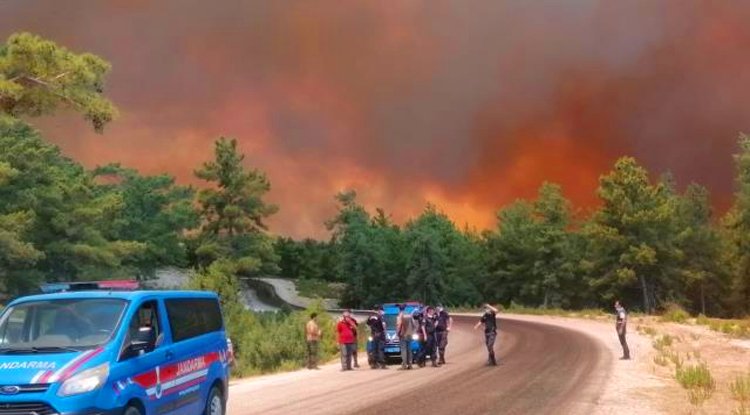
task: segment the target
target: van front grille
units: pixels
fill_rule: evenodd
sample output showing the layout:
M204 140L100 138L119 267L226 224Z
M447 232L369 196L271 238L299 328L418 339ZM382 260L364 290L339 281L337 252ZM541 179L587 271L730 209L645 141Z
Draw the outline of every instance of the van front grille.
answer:
M55 415L59 413L56 410L47 404L42 402L27 402L5 403L0 403L0 415Z

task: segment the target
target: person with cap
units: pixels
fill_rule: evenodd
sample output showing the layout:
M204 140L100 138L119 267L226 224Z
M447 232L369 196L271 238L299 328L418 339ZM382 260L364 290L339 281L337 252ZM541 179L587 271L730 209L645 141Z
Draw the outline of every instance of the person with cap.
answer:
M494 346L497 335L497 325L496 316L498 312L498 309L489 304L484 304L484 313L480 320L474 327L475 330L484 325L485 342L488 353L488 358L487 365L496 367L497 363L494 350Z
M438 354L438 363L442 365L446 364L445 355L448 342L448 334L452 327L453 319L441 304L437 308L436 318L437 316L436 334L435 332Z
M426 308L426 313L423 318L423 323L422 328L425 341L425 346L421 358L420 367L424 367L426 363L426 356L429 355L433 367L440 367L437 363L437 350L436 335L437 317L434 308L430 306Z
M406 306L405 304L398 304L399 312L396 323L397 325L397 334L399 338L401 357L402 361L400 370L411 370L413 358L411 346L412 338L415 332L414 321L411 314L405 312Z
M355 327L349 310L345 310L342 317L338 321L336 326L337 334L337 340L340 347L341 355L341 371L347 371L352 370L352 356L356 346Z
M385 357L386 331L386 324L383 318L384 312L383 308L380 306L375 306L375 313L368 318L367 323L370 329L372 342L373 351L372 349L373 358L370 364L372 369L387 369Z
M628 345L626 340L627 324L627 312L619 300L615 302L614 306L616 314L616 329L620 343L622 347L623 351L623 356L619 359L624 360L630 360L630 353Z

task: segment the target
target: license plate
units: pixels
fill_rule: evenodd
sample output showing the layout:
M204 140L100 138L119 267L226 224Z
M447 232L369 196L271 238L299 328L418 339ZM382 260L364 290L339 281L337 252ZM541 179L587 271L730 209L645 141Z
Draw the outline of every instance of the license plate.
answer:
M400 351L400 349L398 348L393 347L389 348L386 348L385 351L389 353L396 353Z

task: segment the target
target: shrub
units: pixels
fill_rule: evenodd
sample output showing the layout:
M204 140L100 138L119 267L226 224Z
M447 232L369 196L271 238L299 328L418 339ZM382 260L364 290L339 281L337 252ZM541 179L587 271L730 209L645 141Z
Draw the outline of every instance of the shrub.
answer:
M705 363L696 365L680 366L675 368L675 377L679 384L688 391L688 396L690 403L696 406L702 405L704 401L710 398L715 389L715 381L708 367Z
M666 348L670 347L673 343L673 337L667 334L666 334L654 340L652 344L655 349L659 351L663 351Z
M687 321L690 317L689 313L683 309L680 305L673 303L669 303L665 308L665 310L661 318L662 321L679 323L683 323Z
M750 404L750 374L745 374L736 376L735 380L730 384L730 389L733 399L737 400L740 404L740 410L747 412L749 408L748 407Z

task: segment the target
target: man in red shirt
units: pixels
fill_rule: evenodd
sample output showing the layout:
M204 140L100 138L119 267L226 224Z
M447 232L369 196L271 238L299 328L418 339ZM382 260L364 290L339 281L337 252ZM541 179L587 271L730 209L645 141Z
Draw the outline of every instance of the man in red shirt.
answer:
M355 330L356 330L355 324L351 318L351 314L349 310L345 310L342 317L338 322L336 327L338 344L339 344L341 352L341 359L342 371L352 370L352 356L356 346Z

